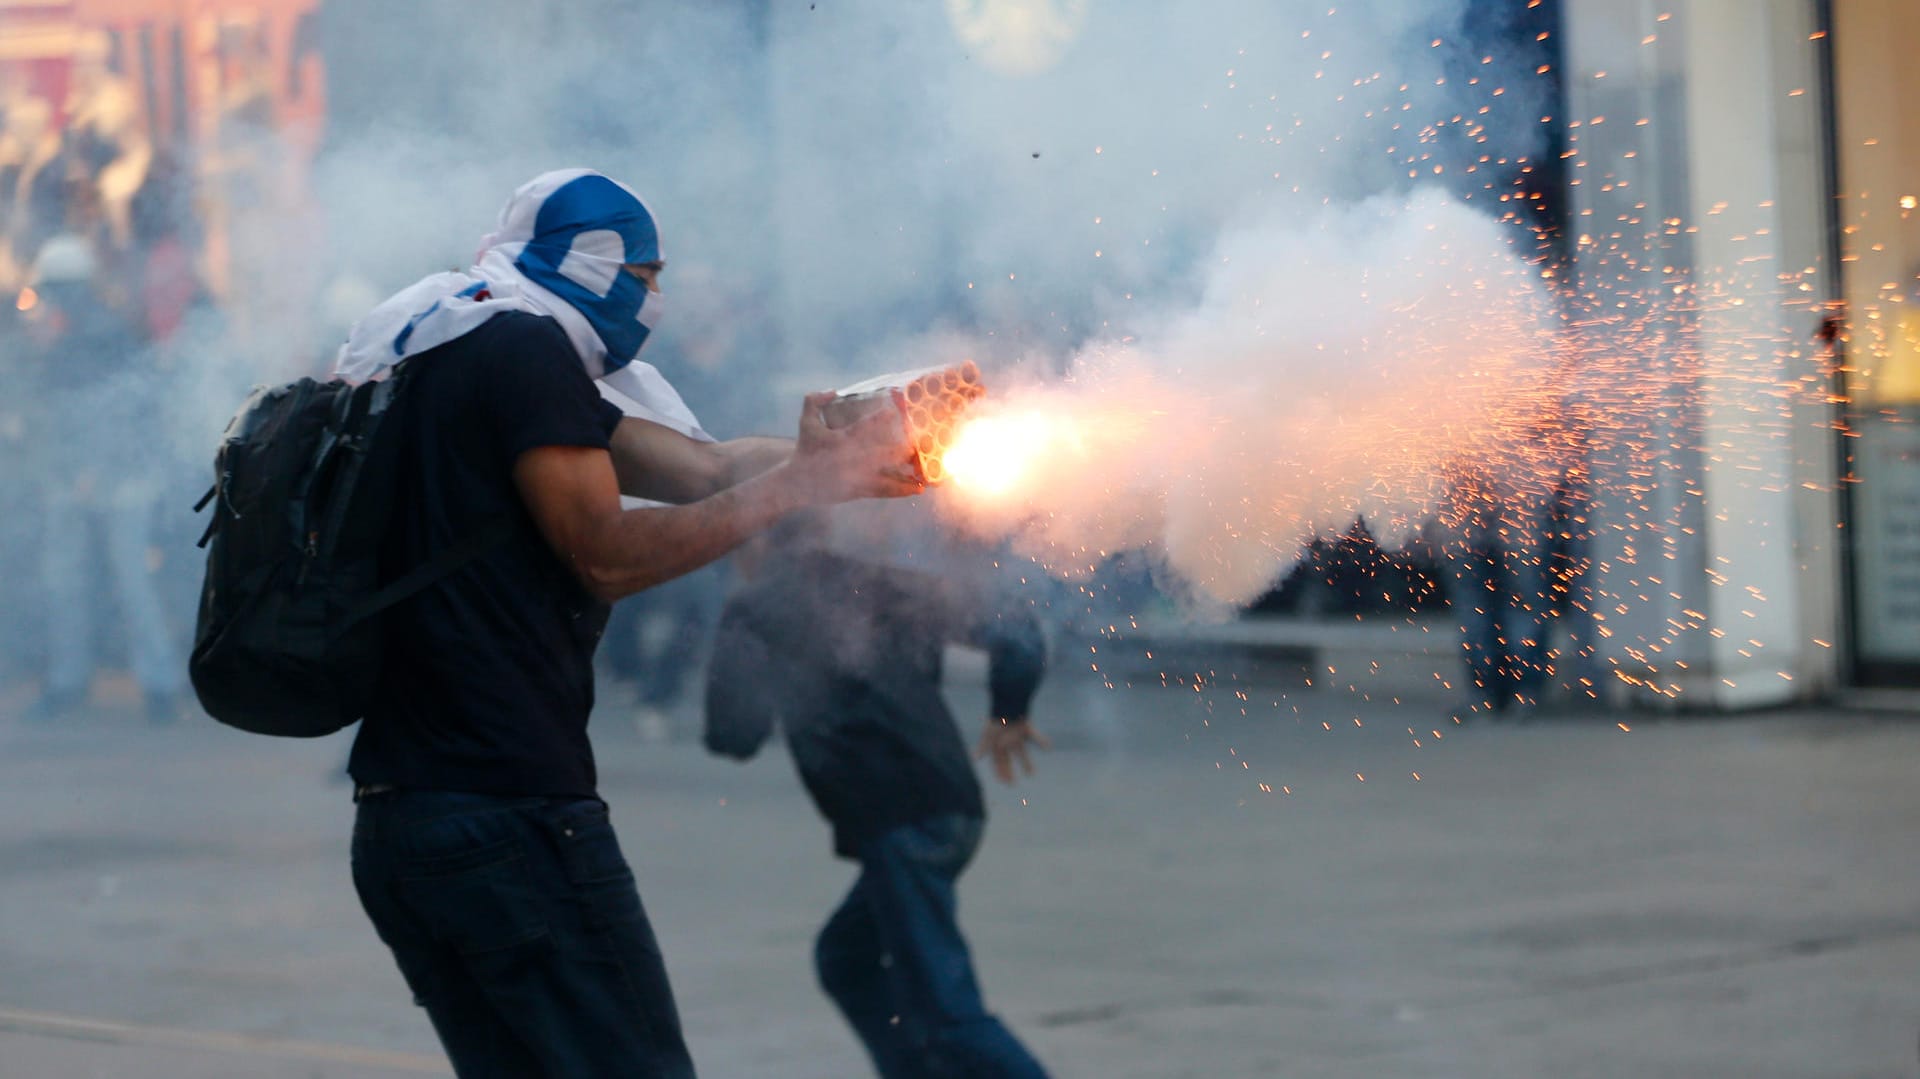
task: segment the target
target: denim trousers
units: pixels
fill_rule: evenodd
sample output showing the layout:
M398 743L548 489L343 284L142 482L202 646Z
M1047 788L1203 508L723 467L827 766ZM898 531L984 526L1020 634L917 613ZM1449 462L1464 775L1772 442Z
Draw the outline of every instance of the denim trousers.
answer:
M861 872L850 892L819 934L815 951L816 972L822 985L862 1041L881 1079L1045 1079L1043 1068L1000 1021L986 1011L967 946L957 925L956 880L979 846L983 821L969 816L942 816L895 828L866 843L860 851Z
M518 798L447 792L399 791L366 795L359 803L352 845L352 876L362 904L420 1005L424 1006L459 1077L636 1077L678 1079L694 1075L659 949L604 806L599 799Z
M144 693L169 695L182 691L184 667L177 656L157 582L148 563L156 496L138 484L125 484L91 501L68 489L49 489L43 494L43 539L40 566L45 608L48 661L44 689L51 695L84 695L95 673L94 603L102 578L92 560L92 537L96 531L104 538L106 578L119 604L135 680Z

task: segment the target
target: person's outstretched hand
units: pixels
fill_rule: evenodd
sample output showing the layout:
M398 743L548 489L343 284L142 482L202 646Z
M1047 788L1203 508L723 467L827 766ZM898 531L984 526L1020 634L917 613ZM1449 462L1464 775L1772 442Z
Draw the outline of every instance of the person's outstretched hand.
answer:
M829 391L806 396L791 466L807 485L809 500L819 504L834 504L868 498L904 497L921 493L926 488L914 465L902 418L896 408L878 408L845 427L831 428L826 423L821 409L837 395Z
M1010 719L988 717L975 751L975 760L991 757L995 773L1002 782L1011 786L1015 780L1014 764L1017 760L1023 774L1030 776L1035 773L1028 749L1029 745L1045 751L1052 745L1045 736L1033 729L1025 717Z

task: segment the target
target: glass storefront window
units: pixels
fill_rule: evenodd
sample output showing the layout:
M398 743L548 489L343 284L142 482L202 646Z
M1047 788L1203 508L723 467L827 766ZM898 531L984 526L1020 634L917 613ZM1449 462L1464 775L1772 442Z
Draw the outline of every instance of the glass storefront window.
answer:
M1846 388L1851 404L1852 549L1854 562L1855 651L1864 681L1911 681L1920 674L1920 115L1912 106L1920 97L1920 70L1911 61L1920 50L1920 8L1905 0L1849 0L1832 4L1833 65L1839 237L1847 318L1845 326Z

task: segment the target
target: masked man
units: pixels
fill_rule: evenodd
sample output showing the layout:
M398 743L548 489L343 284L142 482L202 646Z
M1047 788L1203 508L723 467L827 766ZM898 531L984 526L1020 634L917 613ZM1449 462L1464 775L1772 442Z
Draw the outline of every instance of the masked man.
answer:
M22 314L27 326L17 354L32 377L37 399L27 411L24 462L41 487L43 536L39 581L46 601L42 628L48 655L42 694L28 714L39 721L62 721L84 706L97 671L96 598L103 577L115 599L131 667L150 722L167 723L178 715L183 670L150 559L156 515L164 485L154 448L164 440L160 426L161 374L130 320L102 291L94 247L81 234L60 233L42 247L33 269L35 303ZM103 542L104 568L93 561L95 536Z
M541 175L515 193L469 272L435 274L382 303L355 326L336 363L344 378L369 379L404 361L411 380L392 420L402 432L395 520L383 555L395 569L416 565L469 533L508 521L508 537L394 611L377 699L360 726L350 762L358 807L352 870L363 905L462 1076L685 1076L693 1074L659 949L601 801L586 726L593 699L592 655L612 601L700 567L799 507L916 492L897 418L881 415L839 430L825 426L816 394L802 408L798 440L711 441L660 373L636 358L658 321L664 260L656 219L634 191L594 171L573 170ZM596 392L596 378L619 390L643 416L625 416ZM622 510L621 494L667 504Z

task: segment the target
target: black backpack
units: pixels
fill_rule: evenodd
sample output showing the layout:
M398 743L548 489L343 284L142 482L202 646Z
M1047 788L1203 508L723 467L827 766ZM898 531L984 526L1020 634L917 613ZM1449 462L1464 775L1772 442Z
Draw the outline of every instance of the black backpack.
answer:
M380 553L396 493L395 472L399 425L389 421L406 386L411 363L403 363L384 381L357 384L309 379L255 390L229 423L215 458L215 484L194 509L213 508L201 545L209 551L188 673L202 707L218 721L250 732L297 737L322 736L351 724L363 716L378 678L384 646L380 613L458 569L508 533L506 522L476 532L393 580L383 580Z

